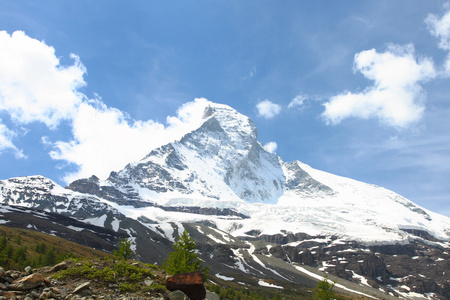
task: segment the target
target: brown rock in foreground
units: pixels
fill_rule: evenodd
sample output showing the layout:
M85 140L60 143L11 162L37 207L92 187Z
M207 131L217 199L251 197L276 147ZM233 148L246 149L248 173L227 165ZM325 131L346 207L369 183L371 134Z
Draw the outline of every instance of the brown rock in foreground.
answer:
M16 280L10 285L8 287L9 290L24 291L32 289L41 285L44 283L44 278L41 274L37 273L35 273L30 275Z
M197 272L185 273L176 275L168 279L166 283L166 287L169 291L173 291L180 290L190 298L188 299L195 300L204 299L206 295L206 290L204 286L204 282L203 275L200 271L195 271Z

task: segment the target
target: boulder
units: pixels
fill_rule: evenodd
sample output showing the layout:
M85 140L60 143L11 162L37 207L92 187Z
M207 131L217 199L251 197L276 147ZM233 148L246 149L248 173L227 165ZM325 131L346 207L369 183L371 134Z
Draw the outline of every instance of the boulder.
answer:
M13 283L8 286L8 290L24 291L32 289L41 285L44 283L44 276L38 273L34 273L25 277L20 278L13 281Z
M62 262L57 264L52 267L49 272L57 272L61 270L67 269L68 267L68 265L66 261L64 261Z
M220 298L216 293L208 291L206 291L206 294L205 299L208 300L220 300Z
M90 282L86 282L84 283L83 283L78 286L74 289L73 294L77 294L80 293L88 288L89 288L90 284Z
M15 299L20 298L20 294L19 296L18 292L14 291L7 291L2 294L3 299Z
M181 291L179 289L168 294L167 296L169 300L189 300L189 297L188 297Z
M197 270L196 272L186 273L176 275L169 278L166 283L166 286L169 291L174 291L179 290L181 291L192 300L204 299L206 294L206 290L204 286L204 281L203 274Z

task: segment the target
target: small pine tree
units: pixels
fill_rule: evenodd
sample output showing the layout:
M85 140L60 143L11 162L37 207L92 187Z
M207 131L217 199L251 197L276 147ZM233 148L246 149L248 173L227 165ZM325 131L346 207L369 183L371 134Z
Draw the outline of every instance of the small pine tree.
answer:
M44 254L46 253L47 248L46 244L42 242L42 243L37 244L35 248L35 251L39 253Z
M55 248L54 246L50 248L49 248L45 254L44 259L44 264L47 266L51 266L55 264L56 262L56 257Z
M3 252L4 252L4 253L7 258L12 258L13 252L12 246L9 244L7 245L6 246Z
M26 257L27 247L23 246L24 247L21 247L15 251L13 256L12 258L15 262L20 263L24 262L26 259Z
M281 300L282 299L279 293L277 291L274 296L273 296L271 300Z
M177 241L173 246L174 251L170 252L168 259L164 262L163 266L165 270L168 274L174 275L178 274L191 272L196 271L201 271L205 277L209 271L209 267L204 267L201 260L196 252L197 245L196 245L195 241L191 238L187 229L185 229L182 234Z
M0 251L2 251L7 245L8 241L6 236L3 236L0 241Z
M131 259L135 254L133 250L131 249L132 241L128 239L124 239L119 241L119 249L114 251L114 255L125 260Z
M328 276L326 275L317 285L314 289L315 293L315 294L312 299L319 300L330 300L335 298L335 294L337 294L333 291L334 285L335 287L335 282L331 283L329 279L328 281Z

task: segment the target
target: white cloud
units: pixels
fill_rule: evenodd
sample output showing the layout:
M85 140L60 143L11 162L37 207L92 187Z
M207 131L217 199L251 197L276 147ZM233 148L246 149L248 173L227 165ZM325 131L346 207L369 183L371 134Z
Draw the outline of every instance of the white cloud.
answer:
M450 10L447 4L447 12L441 18L433 14L428 15L425 21L431 34L436 37L440 39L438 44L439 48L450 52ZM444 71L446 76L450 76L450 53L449 53L444 64Z
M367 88L361 93L355 93L349 92L332 97L324 104L325 110L322 115L328 123L337 124L343 120L352 117L365 119L377 117L382 123L395 127L404 128L419 120L422 116L424 109L425 93L419 83L435 78L436 74L432 60L427 58L417 59L412 45L401 46L397 45L390 45L386 52L378 53L375 49L363 51L355 55L354 64L354 70L360 72L368 79L374 81L373 86Z
M16 133L8 129L5 125L1 123L1 118L0 120L0 153L1 153L8 150L13 151L14 154L17 159L23 158L27 158L26 157L21 150L20 150L13 144L12 139L16 134Z
M24 32L17 31L10 35L5 31L0 31L0 112L5 111L16 125L27 124L33 122L41 122L50 128L55 129L61 120L70 118L77 105L82 102L82 95L75 91L85 84L83 78L86 71L77 56L73 55L74 65L66 67L61 66L53 48L44 43L26 36ZM17 158L23 158L27 157L14 144L13 140L16 136L15 131L0 123L0 150L11 149Z
M433 14L429 14L425 21L432 35L436 37L440 38L439 45L440 48L446 50L450 50L450 10L441 18Z
M298 95L289 103L288 108L291 109L295 107L299 107L303 106L303 105L307 99L307 97L308 96L302 94Z
M273 118L281 112L281 106L272 102L268 100L264 100L264 101L259 102L256 106L259 117L260 116L267 119Z
M81 104L73 120L73 139L68 142L60 141L55 143L55 150L51 152L52 158L74 163L80 168L77 172L66 175L65 181L69 182L82 177L88 177L94 174L102 178L106 178L112 170L117 171L125 167L127 163L140 160L153 149L180 138L184 134L200 125L204 109L210 102L203 98L184 104L177 112L177 117L167 117L167 127L151 120L145 121L133 120L117 109L108 107L98 100L92 100Z
M264 145L264 148L268 151L272 153L276 153L277 147L277 143L272 141L273 142L269 142Z
M11 35L4 31L0 31L0 109L8 112L12 119L16 122L24 124L36 121L42 122L49 127L54 129L62 119L70 119L75 108L82 100L82 95L75 90L86 84L82 78L86 71L85 67L80 62L77 56L71 55L75 62L72 66L64 67L59 65L59 60L55 55L55 51L53 47L48 46L44 43L26 36L24 32L18 30Z

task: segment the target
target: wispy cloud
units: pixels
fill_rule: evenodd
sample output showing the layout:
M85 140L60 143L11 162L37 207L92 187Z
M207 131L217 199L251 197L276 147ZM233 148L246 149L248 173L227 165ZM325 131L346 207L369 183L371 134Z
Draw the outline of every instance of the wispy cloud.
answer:
M428 15L425 21L431 34L439 39L438 47L442 49L450 52L450 5L447 3L446 8L447 12L441 17L433 14ZM444 73L446 76L450 76L450 53L449 53L444 64Z
M26 158L26 157L23 153L23 151L17 148L14 144L12 140L16 135L17 134L13 131L9 130L4 124L3 125L0 118L0 153L1 153L8 150L13 152L14 154L17 159Z
M298 107L302 107L303 106L305 102L308 98L306 95L302 94L300 94L293 98L289 104L288 103L288 108L290 109Z
M270 119L276 116L280 113L282 108L280 105L273 103L269 100L265 100L260 102L256 105L256 107L258 115L266 119Z
M373 86L368 87L361 93L348 92L332 97L324 104L325 110L322 115L328 123L337 124L349 117L367 119L376 117L384 124L400 128L404 128L418 121L422 116L424 109L425 93L420 84L434 78L436 74L432 60L428 58L417 58L413 46L390 45L385 52L379 53L374 49L363 51L355 55L354 64L354 70L361 73L368 79L374 81Z
M257 67L253 66L250 72L242 78L242 80L246 80L252 78L256 75L256 68Z

